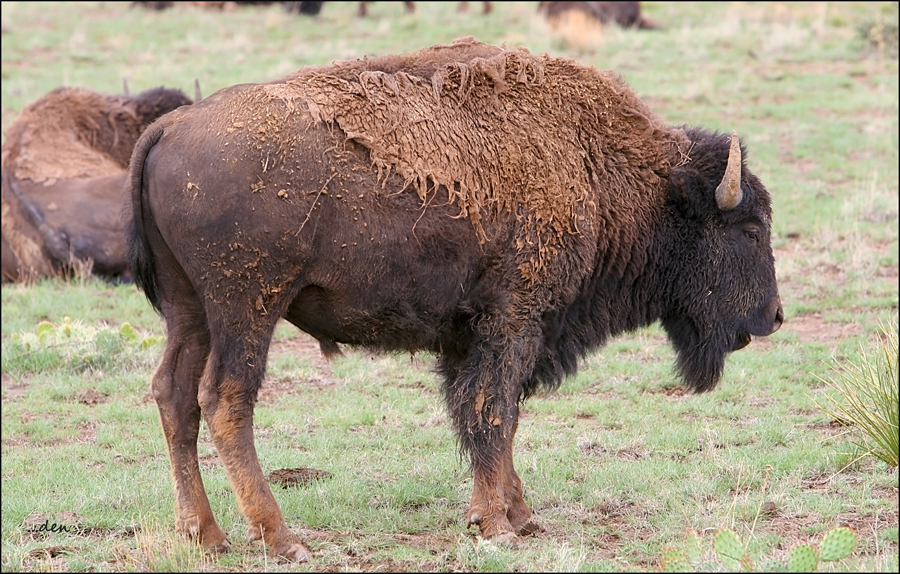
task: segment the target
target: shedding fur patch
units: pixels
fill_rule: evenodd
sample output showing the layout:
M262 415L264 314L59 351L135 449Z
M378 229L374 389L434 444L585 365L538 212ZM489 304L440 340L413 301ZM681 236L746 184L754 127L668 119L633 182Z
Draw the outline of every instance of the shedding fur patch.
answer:
M105 95L79 88L58 88L25 107L7 131L2 153L2 165L11 171L17 179L30 179L35 182L52 183L58 179L107 176L126 171L131 152L144 127L139 121L130 98Z
M670 149L666 149L664 127L629 88L613 74L578 64L571 59L536 56L522 48L511 50L465 38L445 46L436 46L411 54L351 61L299 70L294 76L263 86L267 96L291 103L302 101L315 120L337 124L349 138L366 147L381 179L398 172L414 188L424 205L439 185L447 188L447 201L460 207L460 217L468 217L482 242L491 240L491 223L500 212L516 218L516 248L529 255L520 266L523 276L532 283L548 272L547 264L564 245L566 235L597 233L597 190L605 185L619 193L659 187L659 172L667 172Z

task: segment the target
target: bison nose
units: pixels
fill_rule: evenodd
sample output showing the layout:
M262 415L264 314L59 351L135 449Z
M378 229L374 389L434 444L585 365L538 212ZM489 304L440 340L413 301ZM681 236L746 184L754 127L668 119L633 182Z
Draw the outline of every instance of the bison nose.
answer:
M772 328L773 333L779 330L783 323L784 319L783 309L779 301L777 301L777 307Z
M784 319L783 311L780 300L777 296L772 299L755 315L755 319L748 325L748 330L749 334L759 336L767 336L772 334L780 328Z

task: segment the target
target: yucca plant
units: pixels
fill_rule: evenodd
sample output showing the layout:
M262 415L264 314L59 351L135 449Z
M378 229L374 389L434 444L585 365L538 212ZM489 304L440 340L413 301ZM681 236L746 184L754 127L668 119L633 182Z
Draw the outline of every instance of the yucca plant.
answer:
M827 379L819 378L836 393L826 394L827 404L816 403L819 408L849 428L855 438L854 442L862 451L861 457L872 455L893 467L898 467L898 365L898 326L896 316L887 325L881 324L879 342L873 346L861 345L859 361L855 363L850 361L838 364L835 369L837 375Z

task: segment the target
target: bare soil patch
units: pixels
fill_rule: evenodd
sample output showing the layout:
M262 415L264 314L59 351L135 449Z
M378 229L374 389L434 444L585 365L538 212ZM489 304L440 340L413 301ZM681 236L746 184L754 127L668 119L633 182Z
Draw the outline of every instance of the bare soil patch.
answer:
M258 400L263 403L272 403L285 394L289 394L301 385L313 385L319 387L328 387L336 385L338 381L334 375L330 363L322 353L317 340L305 333L298 330L292 339L273 341L270 346L269 361L280 357L289 356L306 361L312 366L313 375L295 380L278 377L267 376L258 394Z

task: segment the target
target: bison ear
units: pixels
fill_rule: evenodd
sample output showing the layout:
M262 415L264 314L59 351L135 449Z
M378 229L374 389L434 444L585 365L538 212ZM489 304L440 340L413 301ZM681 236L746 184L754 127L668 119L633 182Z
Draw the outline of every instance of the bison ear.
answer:
M675 168L670 171L668 182L669 183L668 192L669 200L674 203L680 203L688 199L691 180L690 175L680 168Z

